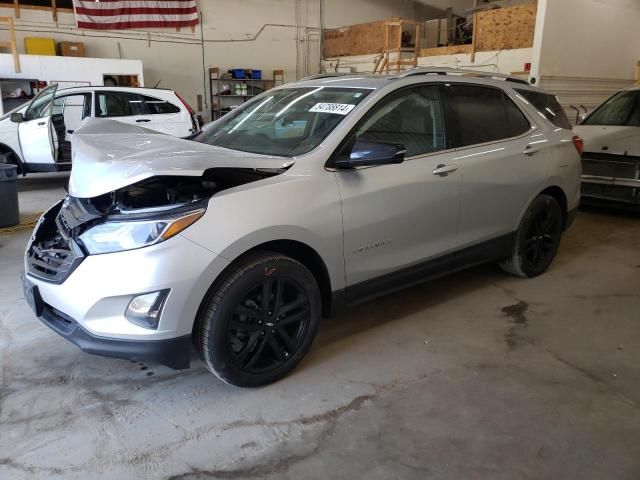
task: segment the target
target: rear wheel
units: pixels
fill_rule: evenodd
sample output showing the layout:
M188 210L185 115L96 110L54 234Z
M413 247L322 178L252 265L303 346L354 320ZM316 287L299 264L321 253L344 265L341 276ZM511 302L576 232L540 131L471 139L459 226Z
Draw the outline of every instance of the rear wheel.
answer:
M507 272L517 276L528 278L534 277L546 271L557 253L563 229L563 217L561 208L556 199L543 193L534 200L525 214L516 235L511 255L499 265Z
M207 299L195 330L194 343L208 369L225 382L241 387L255 387L273 382L283 377L297 365L308 351L316 334L320 315L320 296L317 284L312 274L300 263L288 257L278 254L263 253L245 260L227 273Z

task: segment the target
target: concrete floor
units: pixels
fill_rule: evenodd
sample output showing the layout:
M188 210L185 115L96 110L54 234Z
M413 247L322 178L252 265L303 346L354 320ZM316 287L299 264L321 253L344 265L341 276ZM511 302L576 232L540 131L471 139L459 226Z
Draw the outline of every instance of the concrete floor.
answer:
M0 359L2 371L0 397L0 478L15 479L157 479L261 478L274 479L391 479L395 478L476 479L640 479L640 217L590 209L582 213L562 243L560 255L547 274L534 280L515 279L489 264L358 307L324 324L309 356L293 374L277 384L255 390L236 389L219 382L196 361L192 369L178 373L162 367L86 355L39 323L23 301L18 278L28 231L0 237ZM26 209L37 210L62 194L62 178L21 181L21 199Z

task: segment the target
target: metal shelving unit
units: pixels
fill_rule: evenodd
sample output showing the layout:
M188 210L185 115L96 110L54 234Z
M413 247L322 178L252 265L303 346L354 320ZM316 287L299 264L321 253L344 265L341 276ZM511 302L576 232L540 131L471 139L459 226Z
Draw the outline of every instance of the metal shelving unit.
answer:
M273 79L255 79L247 78L243 79L229 78L222 78L219 67L211 67L209 72L211 99L211 116L212 120L216 120L236 107L257 95L276 86L284 83L283 70L273 70ZM236 94L236 85L242 85L243 83L247 88L247 94Z

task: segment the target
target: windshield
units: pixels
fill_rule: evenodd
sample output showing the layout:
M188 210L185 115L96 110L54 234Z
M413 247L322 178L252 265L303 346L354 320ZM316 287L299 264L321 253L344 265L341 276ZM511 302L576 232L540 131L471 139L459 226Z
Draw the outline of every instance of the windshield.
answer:
M582 124L586 125L621 126L640 126L640 90L634 90L620 92L608 100L592 113Z
M255 153L288 157L307 153L320 144L326 137L371 90L366 89L331 87L306 87L300 88L277 89L266 93L239 107L222 118L220 122L196 135L192 140L225 148Z

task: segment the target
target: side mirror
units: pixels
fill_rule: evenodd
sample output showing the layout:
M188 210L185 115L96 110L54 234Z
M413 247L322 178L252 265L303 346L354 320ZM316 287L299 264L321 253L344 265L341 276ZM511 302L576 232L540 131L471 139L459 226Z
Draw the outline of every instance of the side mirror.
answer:
M24 121L24 117L22 113L13 113L10 115L10 119L12 122L19 123L23 121Z
M335 161L334 166L337 168L343 168L350 169L362 166L370 166L396 164L403 163L406 152L406 148L403 144L398 144L370 141L361 141L359 140L352 143L352 147L349 152L349 144L345 145L345 149L343 151Z

